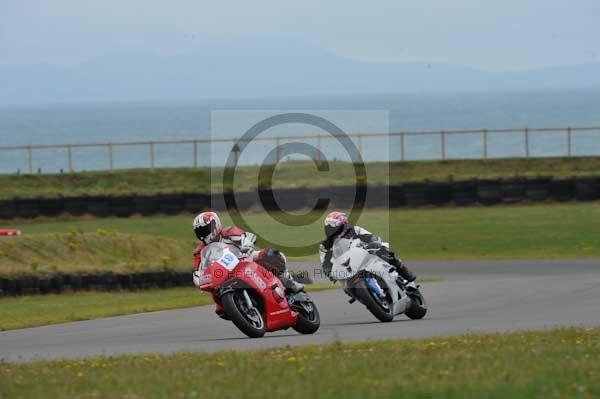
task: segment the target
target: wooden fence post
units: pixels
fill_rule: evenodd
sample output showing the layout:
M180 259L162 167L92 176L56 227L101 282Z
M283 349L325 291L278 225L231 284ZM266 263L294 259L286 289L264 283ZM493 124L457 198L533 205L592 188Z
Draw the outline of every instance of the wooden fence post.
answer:
M155 165L155 161L154 146L154 142L150 142L150 163L151 169L154 169Z
M443 130L440 131L441 149L441 154L442 160L445 160L446 156L445 136L445 134L444 130Z
M33 172L32 157L32 148L30 145L28 148L28 169L30 174L34 173Z
M113 162L113 145L114 144L110 143L106 146L108 147L109 165L109 170L113 170L114 165Z
M69 173L73 173L72 153L72 146L70 143L67 147L68 157L68 169Z
M404 161L405 159L405 141L404 143L405 134L406 133L402 132L400 134L400 147L401 161Z
M484 159L487 159L488 157L488 131L487 129L483 129L483 145L484 155Z
M529 129L527 128L526 127L524 131L525 139L525 154L527 158L528 158L530 154L529 147Z
M362 134L358 134L358 146L359 154L361 157L362 159L363 155L363 147L362 138L363 138Z
M198 142L199 141L195 140L193 142L194 149L193 154L194 152L194 157L193 164L194 168L197 168L198 166Z
M322 161L321 157L322 151L322 145L321 136L319 133L317 136L317 150L318 148L317 155L317 161L320 162Z

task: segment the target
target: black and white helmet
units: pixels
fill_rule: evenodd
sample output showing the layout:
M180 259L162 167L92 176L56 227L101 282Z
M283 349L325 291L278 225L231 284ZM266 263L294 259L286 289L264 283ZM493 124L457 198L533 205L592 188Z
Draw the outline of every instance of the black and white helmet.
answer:
M193 226L194 232L198 239L205 245L218 240L220 238L221 230L221 223L219 218L217 214L213 212L203 212L196 216L193 222Z

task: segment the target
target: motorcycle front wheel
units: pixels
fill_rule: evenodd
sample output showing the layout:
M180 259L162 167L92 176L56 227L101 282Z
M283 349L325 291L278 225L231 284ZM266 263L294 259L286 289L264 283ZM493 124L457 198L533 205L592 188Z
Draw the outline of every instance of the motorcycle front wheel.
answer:
M412 303L410 307L405 311L406 316L413 320L422 319L426 315L427 311L427 304L421 292L417 290L417 292L410 294L411 299Z
M236 290L237 291L229 292L221 297L221 303L225 312L236 326L240 330L250 338L260 338L265 334L266 328L264 320L259 310L256 306L249 307L246 302L243 292Z
M392 308L392 303L387 302L385 298L376 297L377 294L373 292L366 282L366 278L377 278L375 277L367 276L360 279L355 285L355 293L359 296L361 301L374 316L379 320L383 322L389 322L393 320L394 316Z
M297 305L299 306L294 306L293 310L299 313L298 318L296 324L292 328L298 332L302 334L313 334L319 329L320 325L320 315L316 306L312 301L308 301Z

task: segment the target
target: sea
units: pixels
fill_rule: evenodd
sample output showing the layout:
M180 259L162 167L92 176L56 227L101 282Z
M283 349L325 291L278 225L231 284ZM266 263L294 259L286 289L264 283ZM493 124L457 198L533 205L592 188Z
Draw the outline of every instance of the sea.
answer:
M115 169L209 166L222 166L235 159L241 164L251 165L299 159L358 160L365 162L440 159L563 156L600 156L600 89L544 90L524 92L434 94L430 93L326 96L290 98L197 100L125 103L36 105L0 107L0 173L53 173ZM515 132L499 132L454 134L451 130L515 129ZM599 127L592 130L568 132L567 127ZM562 128L558 131L536 132L538 128ZM43 145L66 145L60 148L35 148ZM234 139L244 138L233 153ZM159 144L163 141L193 141L197 142ZM81 144L103 144L95 147L80 147ZM32 150L11 148L33 146ZM388 136L389 132L406 134ZM67 145L76 145L69 150Z

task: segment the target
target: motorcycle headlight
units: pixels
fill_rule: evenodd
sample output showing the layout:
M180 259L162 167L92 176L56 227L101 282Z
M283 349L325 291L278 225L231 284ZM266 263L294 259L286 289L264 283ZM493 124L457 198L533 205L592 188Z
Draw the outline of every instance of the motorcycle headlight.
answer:
M212 275L208 273L204 273L206 274L202 274L199 278L199 284L202 285L206 285L211 283L212 281Z

